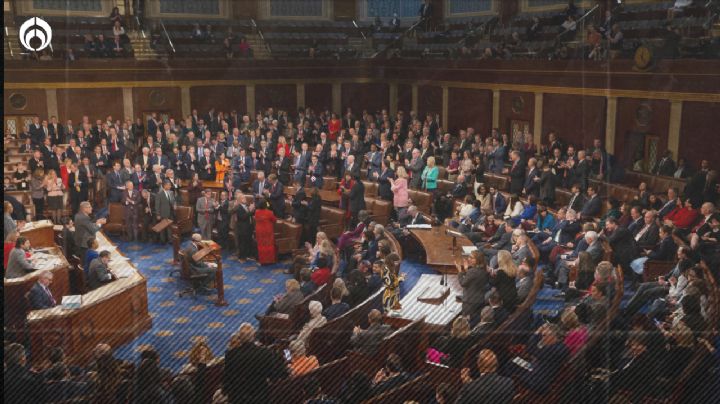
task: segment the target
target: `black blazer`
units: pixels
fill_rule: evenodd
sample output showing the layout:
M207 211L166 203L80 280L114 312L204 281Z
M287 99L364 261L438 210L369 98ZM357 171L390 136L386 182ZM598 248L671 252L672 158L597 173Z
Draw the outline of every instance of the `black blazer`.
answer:
M619 264L625 269L629 268L629 264L633 259L638 257L638 252L636 243L630 231L622 227L618 227L608 238L611 248L612 246L614 264Z
M390 178L395 178L394 172L388 168L384 172L380 172L378 178L378 195L381 199L389 201L393 201L393 193L391 189Z
M641 248L645 249L649 249L653 248L658 244L659 240L659 231L658 226L654 223L652 223L647 231L637 241L637 245ZM643 229L645 225L644 220L636 227L634 233L633 231L633 236L635 236Z
M648 255L648 258L652 260L669 261L673 261L676 255L677 247L672 237L668 236L663 239L660 242Z
M51 308L55 306L54 302L47 294L40 285L40 284L36 282L29 291L28 295L28 299L32 310L37 310Z
M602 205L601 199L597 194L592 198L586 200L585 204L584 204L580 213L582 218L593 218L599 216L601 211Z
M509 174L510 176L510 193L520 195L525 183L525 174L526 170L525 163L520 159L516 164L514 170L511 166Z
M362 182L358 180L354 182L354 184L349 193L349 206L350 212L356 213L366 208L364 196L364 186Z
M273 381L285 378L287 374L286 365L283 359L277 354L269 349L250 342L229 350L225 354L225 369L223 373L222 388L227 395L231 403L249 402L267 402L269 398L268 385L268 380Z

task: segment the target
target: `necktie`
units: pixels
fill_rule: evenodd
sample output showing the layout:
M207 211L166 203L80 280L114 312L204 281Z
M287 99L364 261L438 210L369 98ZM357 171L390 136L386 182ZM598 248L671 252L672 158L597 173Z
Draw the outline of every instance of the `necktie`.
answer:
M639 240L648 230L650 226L649 225L645 225L638 233L635 238L636 241L640 241Z
M44 291L45 291L52 303L52 306L55 306L56 304L56 302L50 290L45 286L43 286Z
M696 225L692 231L692 233L696 233L702 225L703 226L707 221L707 217L705 217L701 222Z
M205 214L206 218L209 218L209 212L208 208L209 202L208 198L204 198L206 199L205 204Z
M117 151L117 147L116 140L113 140L113 146L112 151L115 152Z

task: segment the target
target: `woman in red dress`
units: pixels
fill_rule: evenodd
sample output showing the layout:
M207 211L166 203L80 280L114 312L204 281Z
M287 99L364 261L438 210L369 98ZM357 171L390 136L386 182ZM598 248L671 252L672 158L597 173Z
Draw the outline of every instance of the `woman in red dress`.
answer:
M274 224L277 220L273 213L269 208L269 203L264 200L258 203L257 208L254 215L256 224L255 227L258 255L258 262L262 265L276 263L277 257L274 236Z
M332 142L336 140L341 128L342 123L335 113L331 114L331 118L328 123L329 138Z
M354 182L350 173L348 171L344 176L340 183L337 191L340 196L340 205L339 207L345 211L345 217L348 224L351 214L349 208L349 193L353 186Z

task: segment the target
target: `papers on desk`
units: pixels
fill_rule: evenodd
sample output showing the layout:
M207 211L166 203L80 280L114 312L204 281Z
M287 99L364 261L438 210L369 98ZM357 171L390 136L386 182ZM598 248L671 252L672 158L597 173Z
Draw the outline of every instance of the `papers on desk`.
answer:
M432 229L432 225L428 224L411 224L406 226L407 229Z
M52 222L49 220L39 220L41 221L30 222L26 222L22 229L19 230L21 231L25 231L48 226L52 226Z
M79 309L82 303L82 295L68 295L70 296L65 296L62 298L62 302L61 304L63 309Z
M63 264L62 260L58 256L46 254L35 254L31 257L30 261L36 270L51 270Z
M127 260L117 260L115 261L111 261L108 265L108 269L118 278L128 278L134 276L135 272L132 268L128 263ZM115 259L116 257L112 257Z
M479 249L475 246L463 246L462 249L463 250L462 253L464 255L469 255L473 252L478 250Z

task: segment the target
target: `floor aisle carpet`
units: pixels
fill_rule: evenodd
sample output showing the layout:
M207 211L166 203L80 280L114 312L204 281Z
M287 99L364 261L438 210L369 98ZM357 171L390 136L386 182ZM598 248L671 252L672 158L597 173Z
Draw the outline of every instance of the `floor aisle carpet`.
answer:
M148 308L153 321L152 328L133 341L117 349L116 356L137 363L140 351L150 346L159 352L162 366L177 371L187 362L187 353L197 338L206 338L215 355L223 355L231 335L244 321L257 325L255 314L264 312L274 296L284 292L284 283L290 276L282 272L290 264L281 262L274 265L260 266L252 260L242 264L232 255L223 252L223 265L226 307L214 306L216 296L178 297L176 293L187 286L177 273L170 277L170 271L179 267L172 266L172 247L154 244L129 243L114 239L120 249L147 279L148 297ZM400 271L407 275L400 288L403 295L411 289L422 274L436 273L425 264L403 261Z

